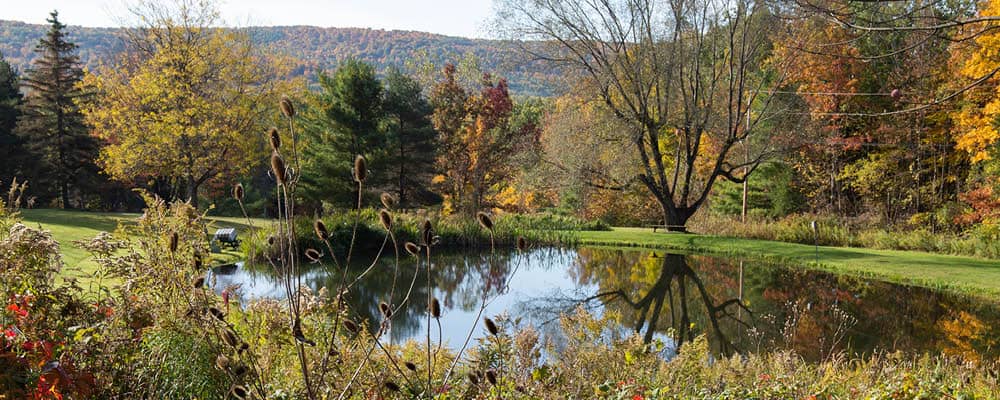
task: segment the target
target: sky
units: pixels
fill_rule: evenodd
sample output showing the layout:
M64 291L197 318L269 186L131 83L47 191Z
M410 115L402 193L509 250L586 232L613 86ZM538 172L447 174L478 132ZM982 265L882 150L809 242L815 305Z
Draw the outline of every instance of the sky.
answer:
M489 36L489 32L483 27L492 14L492 0L221 0L219 6L224 19L228 22L243 26L250 25L308 25L324 27L359 27L392 30L412 30L456 36L481 38ZM0 19L42 24L50 11L54 9L59 11L61 21L69 25L79 25L91 27L109 27L118 26L122 16L126 16L125 7L129 2L122 0L0 0Z

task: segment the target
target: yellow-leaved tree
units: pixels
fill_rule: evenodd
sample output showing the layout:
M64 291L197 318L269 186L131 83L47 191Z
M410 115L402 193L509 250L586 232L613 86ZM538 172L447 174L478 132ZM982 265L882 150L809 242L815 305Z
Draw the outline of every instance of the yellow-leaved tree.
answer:
M966 103L954 115L956 126L955 134L956 148L968 152L973 162L979 162L991 159L990 151L1000 136L999 124L1000 116L1000 78L996 73L1000 65L1000 31L989 30L975 37L975 44L971 50L965 47L957 47L953 55L957 59L965 59L958 73L966 78L980 80L988 77L984 83L966 93ZM1000 17L1000 0L989 0L982 3L980 10L980 17Z
M181 1L176 9L148 2L138 16L143 26L126 31L128 50L113 68L101 68L98 73L86 75L84 83L98 92L97 100L84 109L86 120L98 135L110 143L101 152L99 161L105 172L117 179L128 181L144 176L170 179L174 187L184 187L188 199L197 207L198 188L204 183L220 176L247 173L250 167L262 159L264 127L274 103L276 64L256 47L245 30L219 27L218 12L208 3L189 4Z

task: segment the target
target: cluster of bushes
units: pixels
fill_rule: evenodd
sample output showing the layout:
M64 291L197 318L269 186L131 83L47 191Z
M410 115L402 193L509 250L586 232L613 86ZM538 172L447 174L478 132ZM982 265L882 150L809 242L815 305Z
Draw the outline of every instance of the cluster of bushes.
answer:
M491 240L490 232L483 230L475 218L455 214L447 216L421 212L396 214L392 232L400 243L408 241L419 242L421 226L426 219L432 221L439 246L449 248L487 247L491 245L513 246L520 236L537 243L572 243L575 239L571 232L590 230L611 230L610 226L600 221L588 221L574 217L548 213L526 214L503 214L496 218ZM354 236L355 250L376 251L389 240L379 220L378 209L366 208L359 211L352 210L331 213L321 218L330 232L330 241L336 252L344 252ZM273 226L263 226L250 234L251 238L242 242L242 251L252 260L259 260L268 252L267 239L273 232ZM303 250L309 248L321 249L325 247L313 233L314 218L296 217L295 222L297 242Z
M817 243L826 246L839 246L894 250L912 250L1000 259L1000 227L983 223L965 232L933 231L925 227L913 227L909 229L893 230L874 228L872 223L863 219L847 219L830 216L806 214L796 214L777 219L752 217L745 223L735 222L733 217L706 213L691 221L690 226L692 231L709 234L807 244ZM812 228L813 220L817 227L815 233Z

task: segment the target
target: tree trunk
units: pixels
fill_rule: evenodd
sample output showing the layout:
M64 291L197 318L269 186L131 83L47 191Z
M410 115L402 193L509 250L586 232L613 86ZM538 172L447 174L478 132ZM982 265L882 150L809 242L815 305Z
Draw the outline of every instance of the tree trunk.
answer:
M71 209L73 208L69 201L69 191L68 186L69 188L68 182L64 177L60 183L60 192L63 209Z
M198 185L195 179L192 175L188 175L187 180L187 199L196 210L198 207L198 197L197 195L198 191Z
M663 221L667 231L680 232L687 232L686 228L686 224L689 219L694 213L696 209L689 207L679 208L670 206L664 201L660 201L663 215Z

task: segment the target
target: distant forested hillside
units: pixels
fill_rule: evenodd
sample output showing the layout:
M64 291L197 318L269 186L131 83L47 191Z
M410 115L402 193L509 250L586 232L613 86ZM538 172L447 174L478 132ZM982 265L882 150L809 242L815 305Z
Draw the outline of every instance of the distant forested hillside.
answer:
M356 58L375 65L380 72L392 64L414 73L422 65L442 65L446 62L457 62L468 54L474 54L483 69L508 78L512 89L517 94L547 96L556 94L558 73L548 67L519 60L514 56L518 47L511 43L492 40L472 39L409 31L391 31L356 28L325 28L303 26L250 28L259 42L277 53L289 56L294 61L293 75L314 79L317 71L334 69L342 60ZM46 26L0 20L0 52L23 72L34 56L33 49L46 30ZM92 28L73 26L69 28L71 37L80 47L80 57L88 67L95 68L102 62L107 63L122 48L115 28Z

